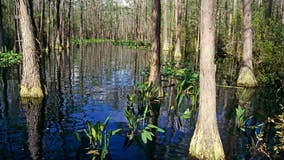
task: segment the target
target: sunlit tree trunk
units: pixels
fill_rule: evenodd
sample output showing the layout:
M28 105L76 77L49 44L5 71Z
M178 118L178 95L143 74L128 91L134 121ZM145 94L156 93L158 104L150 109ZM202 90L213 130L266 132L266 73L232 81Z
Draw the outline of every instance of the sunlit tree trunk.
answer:
M151 53L152 51L151 60L150 73L149 78L149 82L153 83L155 87L156 86L159 87L161 86L160 67L160 29L161 11L161 7L160 0L152 0L152 40Z
M44 96L40 80L39 64L38 49L36 43L35 29L33 24L32 21L33 16L32 9L32 0L19 0L19 10L20 26L22 38L23 58L23 65L20 94L21 97L42 97Z
M201 18L200 27L201 31L200 44L200 89L199 108L198 117L195 129L193 136L191 140L189 152L191 156L200 159L214 159L218 160L225 159L224 151L220 137L217 125L216 112L216 84L215 80L216 66L214 63L215 47L215 38L214 15L214 0L201 0Z
M164 51L163 53L167 54L169 50L169 46L168 35L168 0L164 0L164 10L163 14L164 13L163 17L164 19L163 24L164 22L163 31L163 39L164 37L163 44L163 51Z
M257 82L255 77L253 73L252 54L252 0L244 0L242 1L243 5L243 17L244 15L243 21L244 25L243 38L243 47L242 62L242 66L240 70L239 76L237 81L237 85L240 86L242 86L253 87L257 85Z
M180 41L181 35L181 15L182 17L181 10L181 0L175 0L175 14L176 26L175 31L176 29L175 47L174 54L174 58L176 59L180 59L182 55L181 54L181 45L180 47L181 43Z

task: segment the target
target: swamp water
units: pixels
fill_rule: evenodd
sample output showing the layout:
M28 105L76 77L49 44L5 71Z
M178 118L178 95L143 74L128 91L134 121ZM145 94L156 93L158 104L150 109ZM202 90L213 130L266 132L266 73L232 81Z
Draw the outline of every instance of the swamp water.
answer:
M113 160L136 160L169 159L176 160L188 159L188 146L194 130L195 120L198 114L193 114L190 119L182 120L182 126L177 129L177 117L169 116L166 101L163 105L159 119L159 127L165 129L167 133L157 133L155 142L141 147L138 143L134 143L126 149L123 146L128 126L124 113L127 103L127 95L133 93L135 83L143 80L139 75L148 64L149 58L144 51L131 50L121 47L116 47L109 44L96 44L85 46L81 48L74 46L68 51L58 54L50 54L46 57L45 72L48 95L42 104L34 105L20 103L19 95L19 71L15 69L1 70L0 87L0 160L7 160L44 159L48 160L63 159L89 159L82 148L87 147L77 141L74 135L75 131L81 132L86 126L85 120L88 120L93 123L97 121L104 121L109 114L112 118L109 123L108 129L122 128L122 132L112 137L109 150ZM247 159L253 156L249 152L250 137L244 134L237 134L235 124L235 109L239 103L246 108L246 115L254 115L249 123L256 124L261 123L276 112L275 92L269 88L250 91L245 92L245 96L237 96L243 93L234 89L217 87L217 118L221 137L227 159ZM219 78L220 84L223 79Z

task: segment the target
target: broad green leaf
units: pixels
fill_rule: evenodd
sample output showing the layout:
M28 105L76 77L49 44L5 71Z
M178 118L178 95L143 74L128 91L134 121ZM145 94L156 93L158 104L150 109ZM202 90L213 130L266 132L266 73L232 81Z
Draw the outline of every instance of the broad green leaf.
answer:
M144 131L143 133L142 131L141 136L142 140L145 145L147 142L147 138Z

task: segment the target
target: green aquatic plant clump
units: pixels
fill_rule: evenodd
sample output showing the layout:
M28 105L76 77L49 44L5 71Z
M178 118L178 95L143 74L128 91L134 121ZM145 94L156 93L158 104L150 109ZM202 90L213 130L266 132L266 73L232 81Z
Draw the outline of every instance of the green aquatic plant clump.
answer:
M108 153L108 150L111 137L121 131L121 129L112 130L108 130L107 132L107 127L109 122L111 118L109 115L102 124L100 121L97 121L94 125L90 123L92 122L87 121L86 124L87 124L87 128L85 129L83 129L85 136L87 136L89 141L89 147L86 149L89 151L86 153L92 156L92 160L100 159L101 160L105 159ZM82 142L81 138L78 132L75 132L76 139L80 142Z
M22 54L17 53L13 51L8 51L10 52L0 52L0 67L9 67L20 64L22 62L23 56Z

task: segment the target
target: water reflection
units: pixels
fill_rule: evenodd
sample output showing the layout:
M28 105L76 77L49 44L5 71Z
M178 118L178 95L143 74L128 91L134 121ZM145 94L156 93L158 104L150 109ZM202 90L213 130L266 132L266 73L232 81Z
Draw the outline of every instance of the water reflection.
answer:
M43 123L42 110L42 103L43 99L22 99L22 106L24 110L26 118L26 123L28 135L28 148L30 152L30 156L32 160L36 160L41 159L41 140Z
M46 83L49 94L42 105L29 103L21 105L18 95L19 73L18 68L5 71L1 68L0 85L0 160L13 159L17 160L28 159L74 159L79 158L86 159L81 152L82 146L74 137L74 131L82 132L86 120L93 122L102 121L109 115L113 116L108 129L123 128L123 132L113 137L110 143L110 149L113 159L130 160L139 157L139 159L187 159L188 147L194 128L197 114L193 114L191 119L183 120L179 129L176 124L176 110L169 114L169 106L175 105L175 95L177 91L173 88L169 89L169 103L163 103L159 117L158 124L167 131L165 134L157 133L155 141L146 148L140 148L136 143L127 149L123 149L124 136L128 126L123 114L126 107L126 96L132 93L136 83L143 80L139 75L148 62L147 52L131 50L121 47L116 47L109 44L96 44L80 46L73 45L67 50L60 53L49 53L45 58L45 67ZM217 92L217 117L220 132L226 155L228 159L246 159L249 142L245 136L236 132L235 121L235 109L239 103L247 104L247 115L253 114L252 124L260 123L279 110L272 107L276 106L274 92L271 88L255 90L248 100L238 97L237 89L218 87ZM218 83L223 85L232 84L234 78L228 76L224 82L222 76L218 76ZM231 60L222 64L229 67L228 73L236 74ZM185 108L191 104L186 102L180 107ZM268 138L273 136L267 134Z

